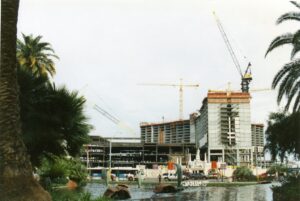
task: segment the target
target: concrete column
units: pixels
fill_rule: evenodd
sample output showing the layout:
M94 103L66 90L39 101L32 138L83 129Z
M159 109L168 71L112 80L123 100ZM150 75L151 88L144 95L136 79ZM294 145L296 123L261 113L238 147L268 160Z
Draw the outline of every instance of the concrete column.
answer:
M236 149L237 155L236 154L237 158L237 166L240 166L240 162L239 153L239 149Z
M195 158L196 162L198 159L200 162L200 149L197 149L196 154L196 160Z
M144 145L143 143L142 150L142 160L144 163Z
M158 160L158 146L156 142L156 163Z
M253 153L251 148L250 150L250 161L251 167L253 164Z
M210 163L210 149L208 149L208 153L207 151L208 157L207 162Z
M222 149L222 161L224 164L225 160L225 151L226 150Z

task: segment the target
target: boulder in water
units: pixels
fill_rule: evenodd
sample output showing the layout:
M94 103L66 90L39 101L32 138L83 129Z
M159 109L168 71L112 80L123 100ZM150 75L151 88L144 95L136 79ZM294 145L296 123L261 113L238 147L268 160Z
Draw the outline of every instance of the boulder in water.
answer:
M154 190L155 193L173 193L178 191L175 186L168 184L160 184L156 186Z
M120 184L115 187L109 187L105 192L103 196L108 198L117 199L126 199L131 198L131 196L128 189L128 186L124 184Z

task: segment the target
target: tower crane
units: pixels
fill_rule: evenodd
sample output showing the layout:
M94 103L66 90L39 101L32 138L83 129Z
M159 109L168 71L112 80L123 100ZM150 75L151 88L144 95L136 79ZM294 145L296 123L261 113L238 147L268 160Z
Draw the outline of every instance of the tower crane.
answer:
M247 67L244 73L242 71L240 65L232 48L229 40L219 19L215 13L216 12L213 12L217 25L225 43L228 50L230 54L234 64L237 70L241 77L241 88L242 92L249 92L249 85L252 79L251 68L251 63L249 62Z
M175 87L179 87L179 120L183 120L183 88L186 87L199 87L199 84L184 84L183 85L182 80L181 78L179 84L173 84L167 83L169 84L163 83L142 83L137 85L152 86L164 86Z
M122 123L119 119L114 116L106 111L102 108L95 104L93 107L94 109L111 121L115 124L121 129L126 131L134 135L136 135L136 133L129 127L125 125L127 124ZM111 165L112 159L111 161L112 151L112 139L114 136L109 140L109 170L111 169Z
M96 104L93 107L93 108L108 119L115 124L122 130L127 132L128 133L133 134L135 136L137 135L132 128L128 127L127 125L111 114L107 112L107 111L100 107Z
M257 92L272 91L274 89L270 88L257 88L253 89L254 88L250 89L249 88L248 92L256 93ZM225 90L226 91L229 93L234 92L239 92L239 90L235 89L231 89L231 82L228 82L227 84L227 88ZM213 92L217 93L220 92L224 92L224 90L217 90L213 90L209 89L208 92Z

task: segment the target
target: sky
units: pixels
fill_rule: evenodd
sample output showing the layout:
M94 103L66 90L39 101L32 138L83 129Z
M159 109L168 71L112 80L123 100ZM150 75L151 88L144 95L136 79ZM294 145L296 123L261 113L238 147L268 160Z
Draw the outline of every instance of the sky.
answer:
M188 118L190 114L200 109L202 102L209 89L221 90L226 88L229 81L232 89L240 89L240 76L237 71L218 28L212 12L215 11L220 20L243 70L247 67L248 62L252 62L252 69L253 79L250 85L251 89L270 88L273 77L282 66L289 61L291 47L282 47L273 51L265 58L265 53L271 41L277 36L287 32L293 32L297 28L294 22L287 22L280 25L275 24L277 18L284 13L298 10L288 1L274 0L162 0L20 0L18 31L19 38L23 34L43 35L43 41L51 43L52 47L60 58L56 63L57 74L53 79L57 86L65 85L71 90L76 90L87 99L85 111L95 129L89 134L107 137L139 137L139 122L156 122L177 120L179 116L179 89L175 87L147 86L138 85L142 83L178 84L181 78L184 84L199 84L199 88L184 88L183 97L184 118ZM269 113L278 110L276 99L276 91L269 90L261 92L251 93L251 118L253 123L266 123ZM117 126L93 108L95 104L120 120L124 126Z

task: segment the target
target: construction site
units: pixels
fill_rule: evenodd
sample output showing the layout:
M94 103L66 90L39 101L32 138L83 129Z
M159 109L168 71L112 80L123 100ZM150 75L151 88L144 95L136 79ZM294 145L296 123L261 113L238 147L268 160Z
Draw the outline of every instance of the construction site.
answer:
M182 165L187 172L201 171L207 173L212 169L221 170L227 169L227 173L223 173L230 175L236 166L246 166L257 169L259 167L262 171L266 164L265 161L263 148L264 144L264 125L260 123L251 124L251 111L250 106L251 96L250 83L253 79L251 71L251 66L250 61L246 69L242 70L221 23L217 16L214 14L217 25L232 59L241 79L241 90L231 90L229 86L227 90L209 90L204 98L201 105L193 111L190 112L189 119L183 119L183 92L184 88L198 88L199 84L183 84L182 78L178 84L170 83L143 83L138 85L160 87L177 87L179 90L179 116L178 120L170 121L146 122L141 122L139 137L135 138L105 138L98 136L91 136L92 143L85 146L85 151L82 156L82 161L85 163L92 174L100 174L103 169L109 168L120 171L136 171L141 169L149 175L155 177L160 173L172 170L168 163L176 163ZM95 105L95 109L108 119L118 126L120 126L120 121L99 106Z

